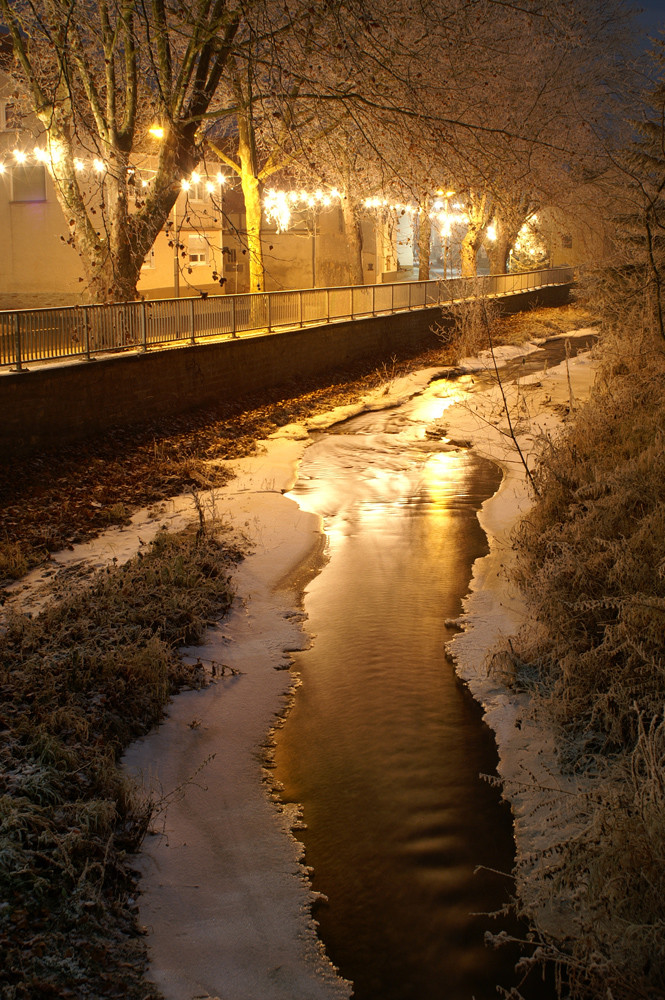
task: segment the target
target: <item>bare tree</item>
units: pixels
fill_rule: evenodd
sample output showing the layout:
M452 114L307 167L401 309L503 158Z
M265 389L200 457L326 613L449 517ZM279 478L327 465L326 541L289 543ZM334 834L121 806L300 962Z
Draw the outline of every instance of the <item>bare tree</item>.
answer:
M24 0L0 0L0 14L11 35L17 80L25 87L46 142L47 162L63 212L69 224L70 240L80 257L90 298L99 301L134 298L143 260L166 221L180 189L180 180L192 170L201 157L200 125L211 106L234 47L242 20L242 5L215 0L199 0L176 8L162 0L139 3L128 0ZM144 197L134 197L134 173L138 162L146 163L149 153L155 158L154 179ZM99 159L96 179L79 170L82 151ZM148 130L155 124L164 130L161 142L152 141Z
M338 126L351 154L359 144L379 163L382 183L400 183L427 195L470 163L474 182L463 185L486 201L495 197L491 179L499 159L536 143L564 158L572 155L559 118L565 93L575 105L574 90L558 87L567 66L577 58L576 87L590 67L604 65L601 54L616 22L613 5L594 0L565 3L543 0L537 7L505 0L450 0L444 6L437 0L388 0L373 11L364 0L331 0L323 6L295 0L193 0L190 5L173 5L163 0L0 0L0 15L12 38L17 80L24 87L46 141L49 168L92 299L133 299L143 260L168 218L183 180L202 159L206 136L214 142L222 160L239 174L246 203L252 287L263 287L260 194L264 179L297 161L315 170L321 146ZM153 167L153 180L144 194L135 190L135 170L141 164ZM100 173L86 174L77 169L81 150L100 159ZM340 157L350 193L354 155ZM155 123L164 130L159 144L149 134ZM356 217L355 198L348 195L349 221ZM216 132L209 127L216 119L224 123ZM357 240L352 255L359 260Z

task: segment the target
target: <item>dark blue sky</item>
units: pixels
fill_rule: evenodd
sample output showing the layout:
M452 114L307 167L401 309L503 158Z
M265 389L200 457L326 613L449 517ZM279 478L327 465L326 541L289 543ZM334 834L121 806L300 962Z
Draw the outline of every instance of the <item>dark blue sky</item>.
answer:
M640 17L641 24L648 30L652 32L659 28L665 28L665 0L637 0L636 7L644 8L644 12Z

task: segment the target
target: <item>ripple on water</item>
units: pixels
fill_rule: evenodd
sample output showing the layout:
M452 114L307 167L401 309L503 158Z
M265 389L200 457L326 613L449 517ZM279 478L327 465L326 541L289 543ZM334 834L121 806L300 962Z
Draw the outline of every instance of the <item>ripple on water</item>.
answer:
M497 468L463 451L437 451L436 442L419 440L417 422L392 410L383 427L376 412L359 421L363 439L350 437L355 421L348 422L345 434L319 438L305 453L301 479L292 494L301 505L324 516L330 560L309 586L305 604L314 640L310 649L296 655L295 664L302 680L287 720L277 734L276 773L286 800L302 803L306 829L301 834L315 887L330 900L315 913L326 949L345 977L354 980L356 1000L490 1000L497 982L511 985L514 955L484 947L484 931L502 929L483 913L500 908L509 898L511 880L495 872L510 872L514 858L510 811L480 774L494 772L497 752L478 705L459 682L443 647L450 634L444 622L459 615L474 559L486 552L486 541L475 516L480 503L499 486Z

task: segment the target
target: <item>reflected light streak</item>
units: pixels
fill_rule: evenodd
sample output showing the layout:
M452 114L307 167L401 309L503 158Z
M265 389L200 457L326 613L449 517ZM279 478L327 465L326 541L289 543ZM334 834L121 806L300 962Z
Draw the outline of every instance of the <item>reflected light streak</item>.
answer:
M413 400L413 408L411 412L411 420L427 422L438 420L449 407L461 401L467 397L468 393L461 387L455 388L451 386L446 396L435 396L426 394Z

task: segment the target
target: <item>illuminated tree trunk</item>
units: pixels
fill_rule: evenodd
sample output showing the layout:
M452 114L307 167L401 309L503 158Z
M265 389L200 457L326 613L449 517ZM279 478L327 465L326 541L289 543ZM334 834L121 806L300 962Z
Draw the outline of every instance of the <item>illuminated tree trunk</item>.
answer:
M38 113L48 136L49 167L57 199L69 225L69 242L78 254L83 275L82 296L92 302L129 301L137 299L137 287L144 259L160 232L176 199L179 188L173 177L174 158L167 153L150 197L139 211L130 211L128 179L129 154L113 148L109 151L106 170L88 183L97 187L93 200L96 214L91 214L91 205L85 200L66 125L58 108Z
M361 222L356 213L354 205L348 193L342 198L342 210L349 255L349 276L350 284L358 285L363 284L364 278L362 255L362 235Z
M486 239L485 243L485 247L490 263L490 274L502 274L507 273L510 253L517 234L507 233L498 221L496 224L497 233L495 242L491 242Z
M461 273L463 277L472 277L477 275L477 255L485 237L485 231L491 219L492 205L489 197L485 194L478 197L471 191L468 198L467 213L469 219L467 232L462 241L460 249L461 263Z
M244 169L241 174L241 185L243 194L246 218L246 228L247 250L249 258L249 292L256 292L264 290L265 276L264 272L263 251L261 236L262 209L261 202L261 186L257 177L249 170Z
M430 272L431 232L431 221L429 215L430 204L429 200L426 196L420 207L419 214L418 246L419 256L419 266L418 279L422 281L429 280Z
M225 3L198 2L178 20L165 0L138 5L128 0L112 4L104 0L89 5L69 0L23 4L0 0L0 17L10 36L17 71L34 112L44 129L48 169L69 229L69 241L79 256L84 276L81 292L96 301L135 299L142 263L166 221L178 195L180 180L189 174L202 156L197 133L224 76L241 19L241 10L228 11ZM154 151L157 168L149 190L129 206L134 173L128 166L137 154L144 155L148 120L156 120L164 126L164 140ZM75 155L96 149L104 167L96 174L76 169Z

